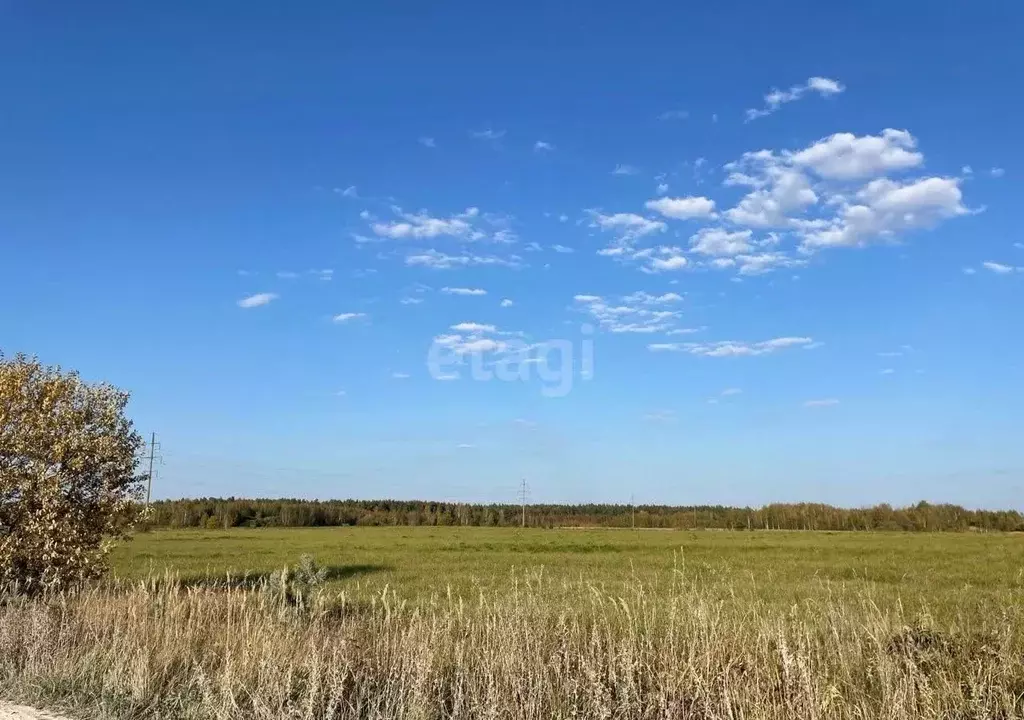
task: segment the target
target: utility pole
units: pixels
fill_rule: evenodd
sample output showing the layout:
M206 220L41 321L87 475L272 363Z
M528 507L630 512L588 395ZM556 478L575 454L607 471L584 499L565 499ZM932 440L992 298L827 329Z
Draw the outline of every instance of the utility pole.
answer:
M151 500L151 494L155 460L158 459L156 453L159 446L156 440L156 435L154 431L151 435L151 440L149 444L148 466L146 502L147 508L150 504Z
M521 524L522 528L525 528L526 522L526 504L528 497L528 485L526 479L522 478L519 494L519 498L521 502Z

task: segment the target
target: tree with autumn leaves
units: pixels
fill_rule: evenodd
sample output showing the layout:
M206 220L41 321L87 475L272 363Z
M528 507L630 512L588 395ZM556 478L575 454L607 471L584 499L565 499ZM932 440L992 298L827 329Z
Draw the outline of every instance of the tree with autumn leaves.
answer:
M29 593L62 589L105 573L105 558L111 541L123 536L139 518L144 477L137 474L138 456L143 441L125 414L128 394L110 385L85 383L76 373L42 365L38 360L21 355L6 359L0 354L0 587L14 587Z

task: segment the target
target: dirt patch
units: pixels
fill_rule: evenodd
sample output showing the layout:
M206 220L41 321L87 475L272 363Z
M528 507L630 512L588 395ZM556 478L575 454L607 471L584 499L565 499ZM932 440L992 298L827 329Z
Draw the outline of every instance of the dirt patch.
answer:
M0 720L69 720L68 718L32 708L8 703L0 700Z

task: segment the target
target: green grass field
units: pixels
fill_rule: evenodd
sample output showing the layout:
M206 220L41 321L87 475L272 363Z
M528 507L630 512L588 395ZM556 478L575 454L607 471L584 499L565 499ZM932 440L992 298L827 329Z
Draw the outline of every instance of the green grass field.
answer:
M309 553L331 569L332 585L356 595L378 593L386 586L401 597L415 598L449 591L469 597L479 589L500 589L527 578L542 579L549 589L580 580L610 591L637 580L654 589L676 582L695 583L719 591L723 597L755 597L769 602L792 603L832 594L869 593L881 603L899 602L938 613L967 606L1002 606L1021 598L1024 587L1024 537L1004 534L955 534L584 530L398 527L394 528L323 528L156 531L139 535L116 549L112 559L116 577L139 578L170 571L189 581L268 573Z

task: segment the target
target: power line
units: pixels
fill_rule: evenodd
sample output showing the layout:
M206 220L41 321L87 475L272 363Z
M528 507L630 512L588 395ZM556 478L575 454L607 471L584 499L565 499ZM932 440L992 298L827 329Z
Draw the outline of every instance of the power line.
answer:
M154 464L157 460L162 461L162 459L157 453L160 446L156 439L156 432L151 433L151 440L149 444L148 466L149 470L147 476L146 506L150 505L151 499L152 484L154 473Z
M526 522L526 504L528 499L529 491L527 481L524 477L521 481L519 492L519 498L521 503L522 513L521 524L523 528L525 528Z

